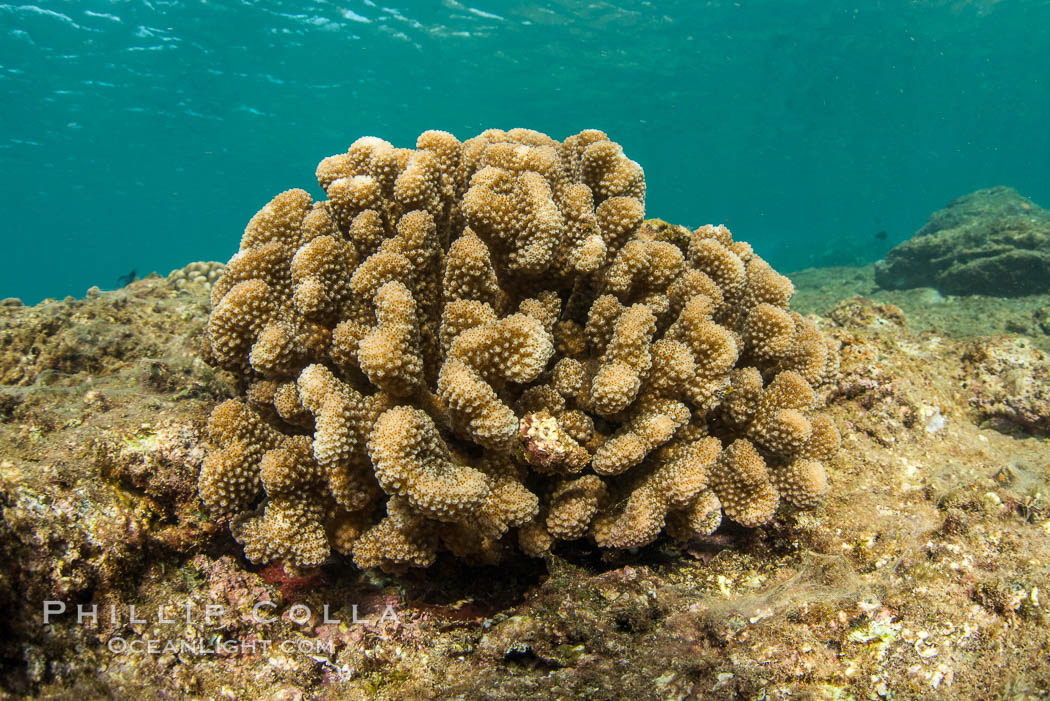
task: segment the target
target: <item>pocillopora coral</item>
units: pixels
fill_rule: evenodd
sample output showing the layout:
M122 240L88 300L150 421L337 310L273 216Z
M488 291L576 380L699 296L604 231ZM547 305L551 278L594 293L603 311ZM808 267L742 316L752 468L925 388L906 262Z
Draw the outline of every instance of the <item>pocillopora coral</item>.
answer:
M829 418L816 414L816 387L833 372L837 358L812 322L787 309L794 286L722 225L689 230L644 217L644 171L601 131L586 130L560 143L535 130L490 130L463 143L439 130L421 134L413 151L368 136L319 164L316 176L328 199L317 202L301 189L282 192L253 217L222 277L213 285L205 351L210 362L239 376L245 394L216 406L208 425L213 448L199 476L200 498L213 516L231 516L231 531L252 561L282 560L291 566L318 566L335 551L350 555L359 567L428 567L442 548L470 561L494 562L510 547L539 557L558 541L588 537L601 547L628 548L650 543L664 531L679 540L714 531L724 516L748 527L767 523L784 503L804 509L818 504L828 488L823 463L838 450L839 435Z

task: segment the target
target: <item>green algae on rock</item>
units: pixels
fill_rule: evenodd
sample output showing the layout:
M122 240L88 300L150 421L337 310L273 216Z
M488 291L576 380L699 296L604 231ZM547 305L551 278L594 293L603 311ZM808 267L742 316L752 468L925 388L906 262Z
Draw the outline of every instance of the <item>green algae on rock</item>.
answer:
M1050 292L1050 213L1008 187L995 187L977 191L953 201L945 208L932 214L928 222L912 238L891 249L875 269L875 281L885 289L932 287L944 294L963 295L1018 296Z

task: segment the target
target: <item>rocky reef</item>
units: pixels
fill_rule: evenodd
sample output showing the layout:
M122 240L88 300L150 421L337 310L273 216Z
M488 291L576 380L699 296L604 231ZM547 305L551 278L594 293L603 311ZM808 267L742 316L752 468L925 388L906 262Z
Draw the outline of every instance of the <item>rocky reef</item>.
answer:
M943 294L964 295L1017 296L1043 293L1050 290L1050 213L1008 187L997 187L980 190L952 201L947 207L932 214L927 223L910 239L891 249L875 269L876 282L885 289L933 287Z
M601 131L584 131L560 143L534 130L489 131L462 143L446 132L425 132L410 150L367 136L317 167L317 180L329 198L315 203L302 189L275 196L249 223L238 251L214 285L206 348L210 363L236 374L245 394L214 409L208 428L215 447L200 472L200 496L211 515L231 518L231 530L250 560L308 567L324 563L333 550L351 556L358 567L394 570L432 565L441 549L475 562L498 562L508 547L539 557L560 541L587 537L603 548L633 548L651 543L664 531L683 541L715 531L724 515L745 527L769 523L782 505L809 509L828 491L824 463L838 450L839 434L830 419L817 413L818 389L835 370L837 357L812 321L788 310L794 286L723 226L688 229L645 218L644 171Z
M168 698L353 699L686 698L797 697L830 698L1038 698L1050 684L1050 622L1044 585L1050 573L1050 472L1042 430L1050 418L1048 362L1031 346L1044 337L951 335L937 325L967 316L987 320L988 310L965 298L945 299L932 319L921 316L931 305L907 292L886 292L879 302L856 295L871 290L871 271L818 271L832 292L810 284L816 274L798 275L796 301L840 348L841 372L823 388L834 423L844 427L844 449L826 464L831 489L818 509L779 514L766 526L744 529L727 520L715 533L681 542L667 537L632 551L596 547L588 538L564 542L540 559L508 553L499 565L468 566L447 551L429 568L389 577L337 559L301 577L246 561L241 548L201 510L197 487L211 408L241 392L232 373L213 370L196 356L209 316L208 283L223 266L195 264L167 279L148 277L123 289L25 307L12 300L0 306L0 369L0 548L6 565L0 573L0 691L19 698ZM65 602L67 613L43 620L45 601ZM98 619L77 623L77 606L97 607Z
M198 495L198 480L209 454L209 418L216 406L252 407L261 418L276 421L248 399L243 372L210 366L209 295L226 269L219 263L195 263L164 278L152 275L118 290L25 306L13 298L0 303L0 600L0 697L11 698L380 699L499 699L977 698L1040 699L1050 687L1050 610L1045 589L1050 570L1050 470L1045 443L1050 420L1050 333L1044 327L1050 294L1019 298L941 297L931 290L876 290L872 269L822 269L795 274L792 304L836 349L840 369L816 390L831 421L842 429L843 449L823 464L831 487L814 509L780 508L767 524L746 528L729 517L710 535L659 538L636 548L601 547L590 535L560 539L539 558L507 546L498 564L471 563L442 546L430 567L389 575L339 556L297 573L247 560L243 547L206 511ZM537 412L515 438L526 462L576 463L581 457L559 452L558 429ZM438 426L459 465L479 459L467 440ZM639 227L676 244L694 233L652 221ZM282 438L289 457L313 434L305 427ZM408 404L406 421L428 410ZM527 485L559 478L540 472Z

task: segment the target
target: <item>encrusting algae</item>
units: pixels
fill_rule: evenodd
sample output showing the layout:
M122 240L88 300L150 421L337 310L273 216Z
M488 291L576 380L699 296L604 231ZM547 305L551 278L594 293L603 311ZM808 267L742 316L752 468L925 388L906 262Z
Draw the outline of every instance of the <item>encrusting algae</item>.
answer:
M339 551L363 568L427 567L441 548L468 560L494 563L508 547L539 557L558 541L587 537L603 548L631 548L651 542L663 532L682 540L716 530L723 515L747 527L767 523L784 504L806 509L819 503L828 488L823 464L838 450L839 436L830 419L817 413L817 387L834 372L837 358L814 324L788 308L794 286L722 225L689 230L644 217L644 171L601 131L587 130L560 143L537 131L493 129L462 143L446 132L425 131L413 151L368 136L319 164L316 176L328 199L317 203L302 189L280 193L250 221L236 253L213 288L205 356L243 380L244 396L216 406L208 426L213 449L200 471L199 494L212 516L231 516L231 530L250 560L313 567Z

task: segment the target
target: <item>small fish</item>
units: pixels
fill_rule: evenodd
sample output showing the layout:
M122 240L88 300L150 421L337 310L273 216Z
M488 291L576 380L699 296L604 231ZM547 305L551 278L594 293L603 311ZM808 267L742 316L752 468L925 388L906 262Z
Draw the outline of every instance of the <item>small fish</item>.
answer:
M136 281L138 278L136 269L132 269L128 274L121 276L117 277L117 282L119 287L125 287Z
M889 234L884 230L880 230L874 235L876 239L882 241L887 239Z

